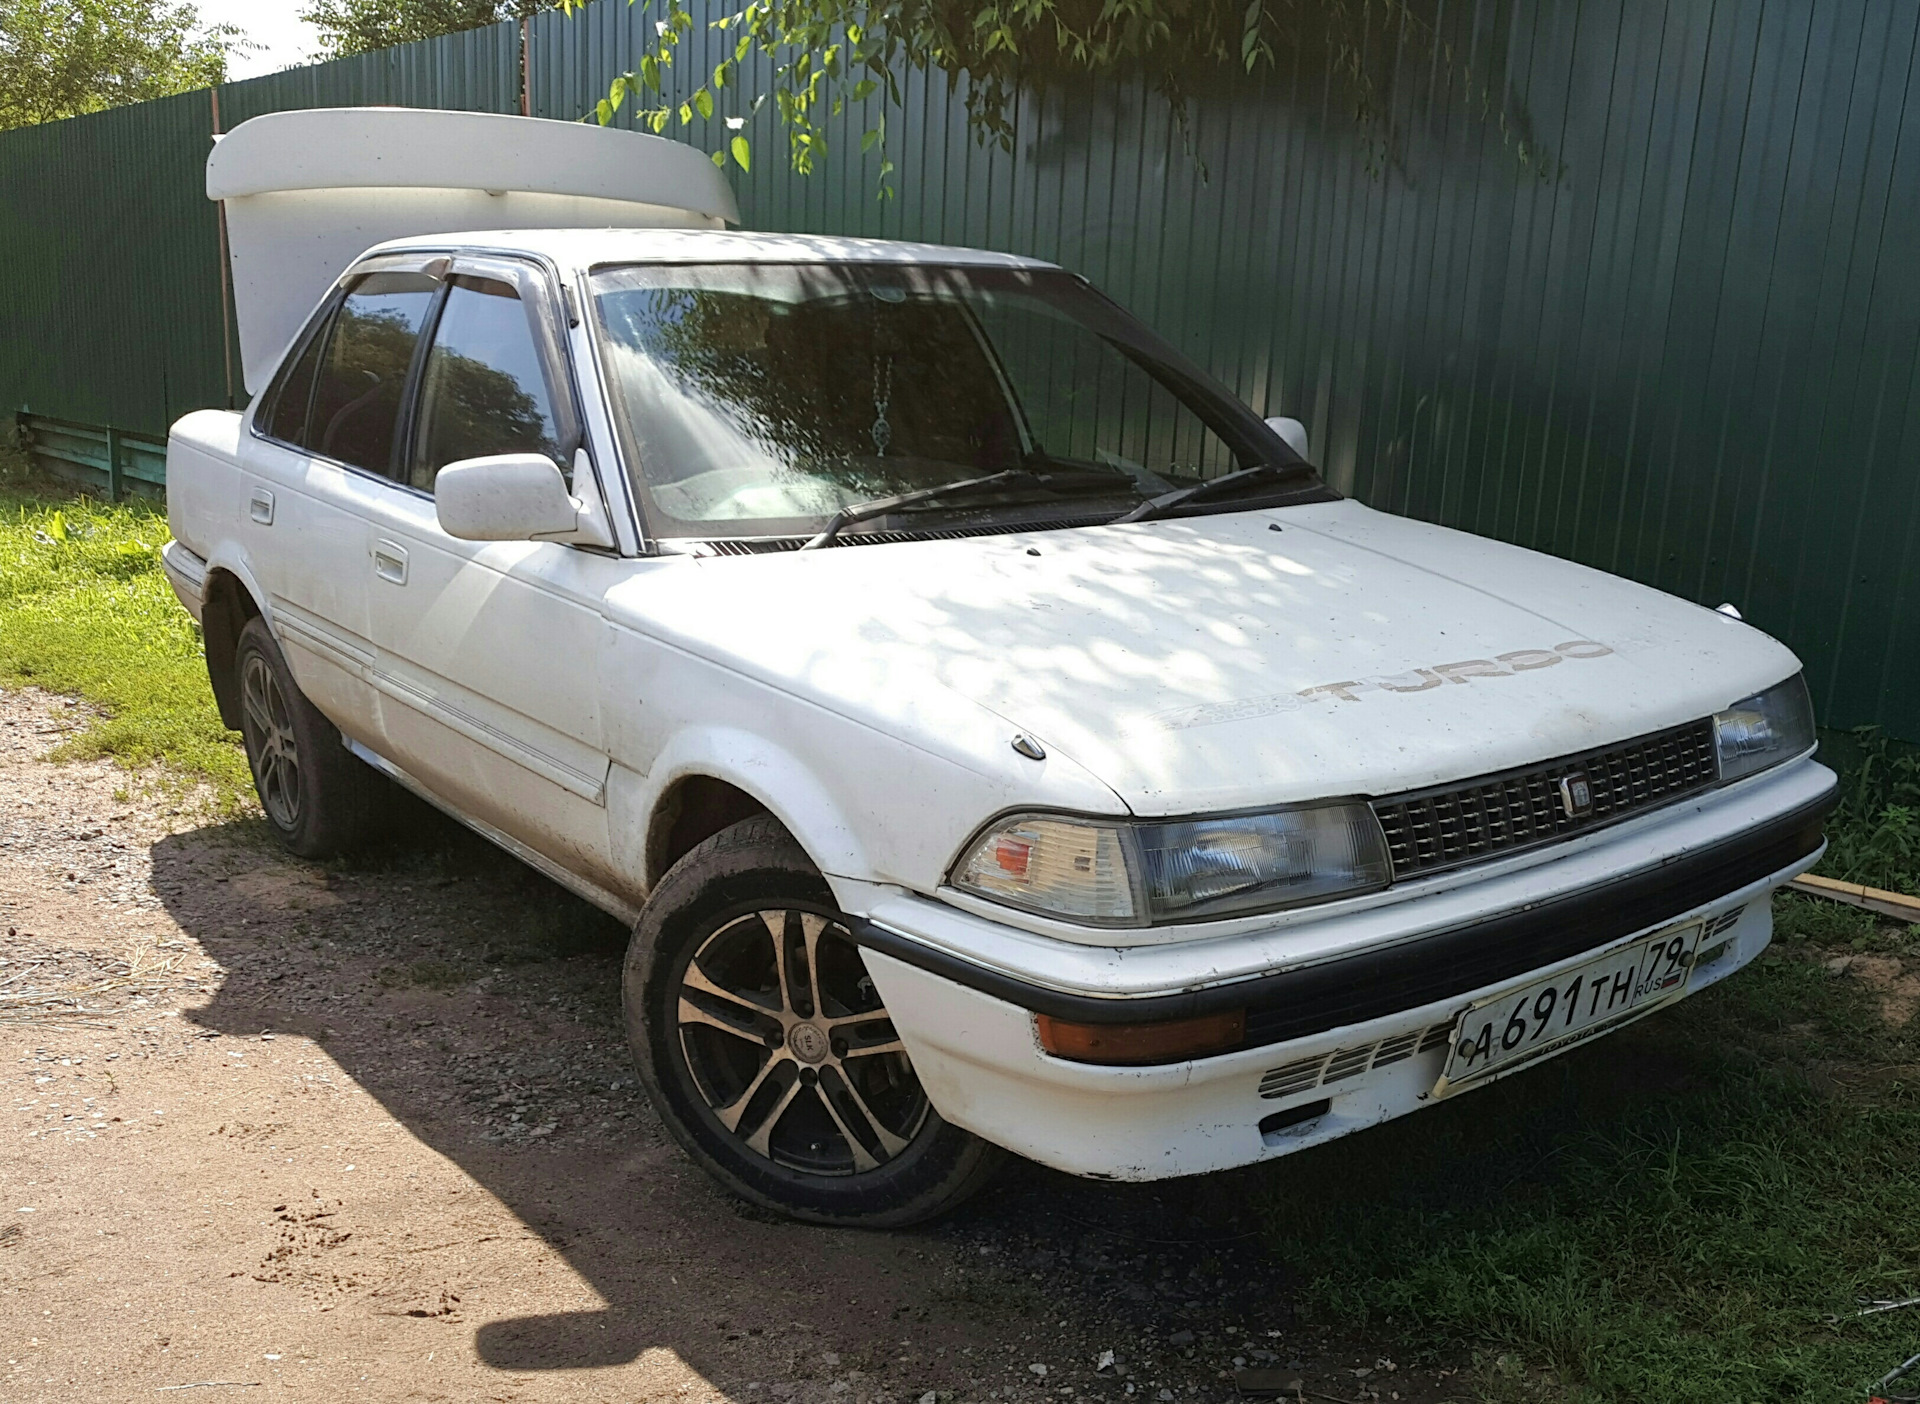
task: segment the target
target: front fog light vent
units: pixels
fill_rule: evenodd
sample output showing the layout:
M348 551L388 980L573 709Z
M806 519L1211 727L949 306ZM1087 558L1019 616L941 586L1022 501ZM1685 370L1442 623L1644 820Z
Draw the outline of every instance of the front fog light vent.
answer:
M1732 929L1738 922L1744 911L1744 906L1725 913L1708 923L1702 932L1702 944Z
M1722 960L1732 951L1733 945L1729 934L1738 923L1745 908L1737 908L1707 923L1703 929L1693 967L1695 973Z
M1259 1097L1269 1100L1281 1098L1375 1070L1445 1046L1451 1029L1451 1023L1442 1023L1424 1030L1395 1036L1351 1049L1344 1049L1299 1060L1269 1071L1263 1076L1259 1088Z
M1373 1060L1372 1066L1377 1068L1401 1061L1413 1056L1421 1037L1420 1033L1411 1033L1397 1038L1385 1040L1380 1044Z
M1321 1079L1322 1085L1346 1079L1366 1071L1373 1053L1373 1047L1364 1047L1358 1049L1337 1051L1329 1061Z
M1264 1075L1260 1084L1259 1094L1262 1099L1277 1099L1318 1086L1321 1071L1327 1060L1324 1054L1298 1061L1270 1071Z

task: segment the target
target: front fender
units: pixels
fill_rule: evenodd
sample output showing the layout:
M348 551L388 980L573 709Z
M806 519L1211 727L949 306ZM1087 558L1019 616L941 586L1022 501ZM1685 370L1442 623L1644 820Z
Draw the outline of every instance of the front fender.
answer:
M676 782L694 776L724 781L755 799L787 828L826 876L871 880L873 865L841 803L805 762L774 742L746 730L721 726L696 726L678 732L663 747L649 773L642 775L616 762L609 777L607 799L616 867L629 874L646 873L649 830L662 798Z
M989 817L1015 807L1056 808L1089 813L1125 813L1119 797L1070 757L1056 753L1038 761L1012 750L1013 724L928 677L872 680L858 659L843 667L830 655L780 669L761 654L707 657L711 639L665 640L615 619L605 637L601 674L603 727L613 766L609 780L610 842L617 866L638 887L648 883L647 836L657 804L674 782L696 775L722 781L751 796L785 824L851 912L861 907L860 884L924 893L937 892L959 845ZM634 582L631 593L651 601L644 584L667 587L684 567L667 565Z

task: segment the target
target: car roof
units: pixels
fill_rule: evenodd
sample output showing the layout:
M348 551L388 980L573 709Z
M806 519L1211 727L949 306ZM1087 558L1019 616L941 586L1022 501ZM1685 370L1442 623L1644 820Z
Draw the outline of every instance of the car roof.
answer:
M747 231L603 228L599 229L523 229L454 233L390 240L369 250L369 255L418 250L466 250L527 253L547 258L564 268L578 269L625 263L767 262L772 263L835 262L987 266L1005 268L1050 269L1057 266L1040 260L986 250L903 241Z

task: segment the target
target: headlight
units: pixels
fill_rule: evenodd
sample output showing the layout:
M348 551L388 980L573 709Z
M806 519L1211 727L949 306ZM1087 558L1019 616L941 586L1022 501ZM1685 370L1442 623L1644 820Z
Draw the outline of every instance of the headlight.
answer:
M994 824L967 849L952 873L954 886L1012 906L1098 925L1135 926L1210 918L1326 900L1386 886L1391 877L1384 837L1372 812L1365 804L1344 803L1227 817L1164 822L1101 821L1054 815L1019 815Z
M1809 751L1816 743L1811 699L1803 676L1798 674L1784 682L1738 703L1714 717L1717 754L1722 782L1743 778Z

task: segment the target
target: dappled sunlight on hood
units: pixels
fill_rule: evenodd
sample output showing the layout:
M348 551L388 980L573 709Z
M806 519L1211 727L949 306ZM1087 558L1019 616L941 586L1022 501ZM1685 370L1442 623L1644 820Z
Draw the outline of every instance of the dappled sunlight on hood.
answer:
M1140 812L1187 812L1405 789L1606 743L1706 714L1793 671L1792 656L1765 637L1692 605L1571 564L1341 503L1136 525L703 561L670 590L630 596L652 623L699 651L930 748L1004 743L1005 731L967 725L953 703L964 698L1085 767Z

